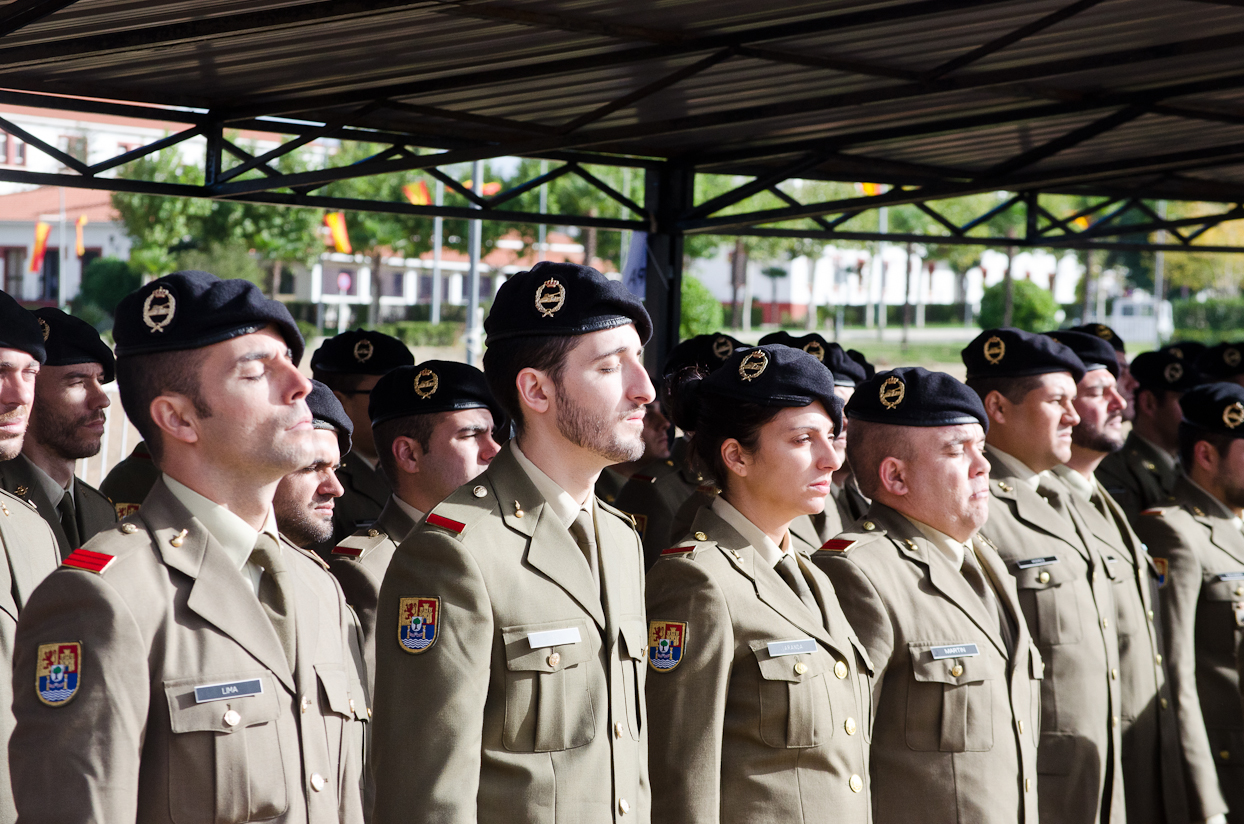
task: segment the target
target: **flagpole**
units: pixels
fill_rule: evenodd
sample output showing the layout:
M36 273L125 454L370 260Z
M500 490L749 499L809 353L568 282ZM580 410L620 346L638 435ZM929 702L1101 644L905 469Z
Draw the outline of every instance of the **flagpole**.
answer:
M59 219L59 254L57 284L57 307L63 310L66 305L66 297L65 279L67 274L68 250L65 237L66 221L64 187L58 187L60 204Z
M434 220L433 253L433 268L430 322L435 323L441 323L442 281L441 271L443 228L443 217L437 216ZM444 184L438 180L436 184L436 206L443 206Z
M479 268L481 248L482 220L475 219L469 222L469 249L468 296L465 340L466 350L466 363L474 365L480 353L480 320L477 316L479 308L479 289L480 277ZM477 159L473 166L473 191L480 196L483 190L483 162Z

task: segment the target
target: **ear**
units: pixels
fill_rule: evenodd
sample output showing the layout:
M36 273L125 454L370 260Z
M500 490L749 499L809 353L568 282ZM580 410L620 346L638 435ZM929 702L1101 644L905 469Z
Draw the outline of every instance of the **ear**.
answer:
M544 414L550 411L556 392L554 383L547 374L542 371L531 368L523 368L516 377L516 386L520 403L526 408L537 414Z
M1005 425L1008 414L1012 405L1000 392L994 390L989 392L983 400L983 404L991 424L1000 424Z
M199 418L192 402L184 396L170 393L159 396L153 399L149 408L149 413L154 424L172 439L187 444L197 443L199 439Z
M1218 467L1220 457L1216 449L1207 441L1198 441L1194 444L1193 451L1193 458L1198 467L1204 470L1211 475L1216 474Z
M391 448L397 468L402 472L408 474L417 474L420 470L420 462L424 454L422 448L415 439L405 436L398 436L392 443Z
M720 449L723 462L727 470L741 477L746 477L750 463L750 458L737 439L729 438L722 443Z
M1137 388L1134 393L1133 399L1134 406L1137 412L1146 416L1151 417L1155 415L1158 407L1155 395L1150 391Z
M903 461L890 455L882 461L878 469L879 478L882 488L891 495L899 497L907 495L910 491L906 474L906 467Z

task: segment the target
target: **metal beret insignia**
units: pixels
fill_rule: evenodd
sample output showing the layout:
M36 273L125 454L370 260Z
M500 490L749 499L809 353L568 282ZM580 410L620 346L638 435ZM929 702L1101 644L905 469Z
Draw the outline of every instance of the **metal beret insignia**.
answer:
M713 354L720 360L725 360L733 353L734 347L730 339L724 336L718 336L714 341L712 347Z
M1244 423L1244 405L1237 401L1231 404L1225 408L1222 414L1222 419L1224 423L1228 428L1233 429Z
M50 333L50 325L42 318L37 318L38 323L42 333L42 337L45 342L49 339Z
M431 648L437 639L439 630L439 597L410 597L400 599L398 620L399 638L399 646L405 651L412 654L419 654Z
M1241 361L1241 354L1237 348L1230 347L1223 351L1223 359L1225 364L1231 367L1235 367L1239 365Z
M161 332L173 321L176 310L176 300L172 294L167 288L160 286L151 292L144 301L142 309L142 317L145 324L151 329L151 333Z
M677 667L683 657L686 642L687 624L683 622L651 621L649 631L649 642L648 657L651 668L659 672L668 672Z
M756 349L746 355L740 363L738 370L743 381L749 382L762 375L769 363L769 355L761 349Z
M36 665L36 691L38 699L47 706L56 707L64 706L75 696L80 685L81 663L81 642L62 642L40 645L37 652Z
M353 354L356 360L360 363L365 363L374 355L374 345L369 339L362 339L357 341L353 348Z
M984 343L983 350L983 354L987 362L993 365L1000 363L1003 359L1005 355L1005 343L998 336L992 336Z
M813 356L819 361L824 362L825 350L824 348L818 341L814 340L807 343L803 348L804 351Z
M436 393L439 387L439 377L430 369L425 368L415 375L413 386L415 394L420 398L426 400Z
M1172 362L1165 367L1163 374L1166 381L1172 384L1176 383L1183 376L1183 368L1182 364L1176 362Z
M882 384L879 390L879 400L883 407L892 410L898 407L905 397L905 385L903 381L895 376L889 376Z
M535 307L543 317L550 318L563 307L566 299L566 289L558 280L550 278L541 284L537 289L535 295Z

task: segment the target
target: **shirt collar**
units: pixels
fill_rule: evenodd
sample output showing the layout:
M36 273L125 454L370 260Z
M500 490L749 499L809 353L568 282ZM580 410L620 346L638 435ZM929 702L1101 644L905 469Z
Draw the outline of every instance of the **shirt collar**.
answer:
M1219 517L1230 519L1237 528L1244 526L1244 521L1237 517L1230 509L1211 493L1206 490L1185 473L1184 478L1187 482L1203 493L1211 501L1213 506L1217 507Z
M986 444L985 447L989 455L997 459L1018 481L1027 485L1031 490L1036 491L1040 482L1040 476L1020 460L990 444Z
M956 570L961 569L965 556L966 546L940 531L924 523L904 515L924 536L927 540L951 562Z
M426 513L420 511L407 503L395 494L392 499L399 509L409 517L414 524L419 524L424 518ZM401 543L407 536L395 536L397 543Z
M1160 447L1148 439L1134 432L1131 433L1141 442L1149 446L1158 462L1163 465L1163 468L1168 471L1175 471L1178 465L1176 456L1164 449Z
M582 507L559 485L530 460L520 449L516 441L512 439L511 443L513 453L520 466L526 473L561 524L568 529L573 523L581 510L591 511L587 504L591 502L591 495Z
M734 507L722 496L718 495L711 505L712 511L738 532L762 557L770 567L774 567L790 549L790 539L789 530L784 536L781 548L758 527Z
M1058 465L1050 471L1074 494L1084 501L1090 503L1097 490L1095 481L1091 481L1078 472L1065 465Z
M199 521L222 547L234 562L235 567L241 570L247 563L261 532L270 535L281 546L274 512L270 504L267 516L261 530L255 530L237 515L221 505L196 492L164 473L163 481L177 500Z
M33 478L50 502L53 508L58 507L63 497L67 493L71 495L71 500L74 500L71 492L63 487L32 460L24 454L20 456L26 461L32 472ZM70 490L73 485L71 481Z

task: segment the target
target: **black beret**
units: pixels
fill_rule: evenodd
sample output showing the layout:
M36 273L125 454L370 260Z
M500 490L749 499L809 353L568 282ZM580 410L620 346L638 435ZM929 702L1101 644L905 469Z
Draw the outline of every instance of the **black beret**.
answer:
M948 374L928 371L922 367L902 367L880 373L860 384L844 409L849 419L904 426L933 427L978 423L988 431L988 418L979 396L964 384Z
M1174 341L1162 347L1159 351L1170 352L1190 365L1194 364L1197 359L1202 353L1208 349L1207 345L1198 341Z
M403 366L389 372L374 387L370 396L368 412L373 425L396 418L477 408L491 410L496 429L504 419L503 411L492 395L483 372L471 365L453 361L429 360L414 366Z
M1244 438L1244 387L1230 381L1221 381L1200 385L1184 393L1180 399L1182 422L1210 432L1228 435L1238 438Z
M532 336L568 336L585 334L633 323L642 343L646 344L652 333L652 324L644 305L618 281L611 281L595 269L577 264L546 262L537 263L531 270L512 275L498 290L492 308L484 322L487 345L510 338Z
M33 314L24 308L11 296L7 293L0 291L0 330L0 348L10 348L24 351L36 358L42 364L47 359L44 338L40 325Z
M86 363L99 363L103 368L103 384L115 380L115 358L111 349L101 338L96 329L89 323L53 307L43 307L32 311L42 331L46 352L46 366L62 366Z
M1053 330L1044 334L1063 344L1072 350L1084 365L1086 372L1102 369L1108 370L1115 378L1119 377L1120 369L1114 348L1103 338L1088 333L1071 330Z
M745 348L745 344L728 335L719 333L698 335L687 339L676 345L667 357L663 367L663 375L670 375L690 366L696 366L706 373L714 371L722 365L736 349Z
M778 344L739 349L717 370L699 382L698 390L702 402L706 397L731 400L771 407L803 407L819 400L833 421L835 434L841 431L843 402L835 393L832 377L820 362L806 352Z
M1199 384L1199 375L1193 367L1170 351L1159 350L1142 353L1134 358L1129 367L1131 375L1135 378L1140 388L1154 392L1161 391L1185 392Z
M1125 352L1125 343L1112 328L1104 324L1098 323L1091 323L1079 326L1071 327L1070 331L1080 332L1098 337L1110 344L1113 349L1118 352Z
M329 387L320 381L311 380L312 390L305 399L313 418L313 424L318 428L331 427L337 431L340 453L343 457L351 450L351 437L353 433L353 423L345 411L340 401Z
M962 350L961 356L966 367L967 378L1021 377L1068 371L1077 384L1085 372L1084 365L1070 348L1049 337L1013 328L997 328L984 331Z
M863 368L867 378L871 378L876 374L876 370L873 364L871 364L861 352L855 349L847 349L846 354Z
M760 338L760 344L776 343L803 350L814 356L828 368L833 375L835 385L839 386L854 387L868 377L863 367L846 354L839 344L828 341L819 334L811 333L797 338L784 331L777 331Z
M360 375L383 375L396 367L414 365L415 359L409 348L399 339L377 331L357 329L345 332L325 340L312 356L310 364L314 371L321 372Z
M113 333L118 357L200 348L258 331L274 324L290 348L294 363L300 362L305 344L295 322L284 304L266 297L255 284L242 279L222 279L203 271L179 271L154 280L122 298L116 309Z
M1223 342L1207 349L1199 355L1194 364L1195 368L1204 378L1215 380L1231 378L1244 372L1244 342Z

